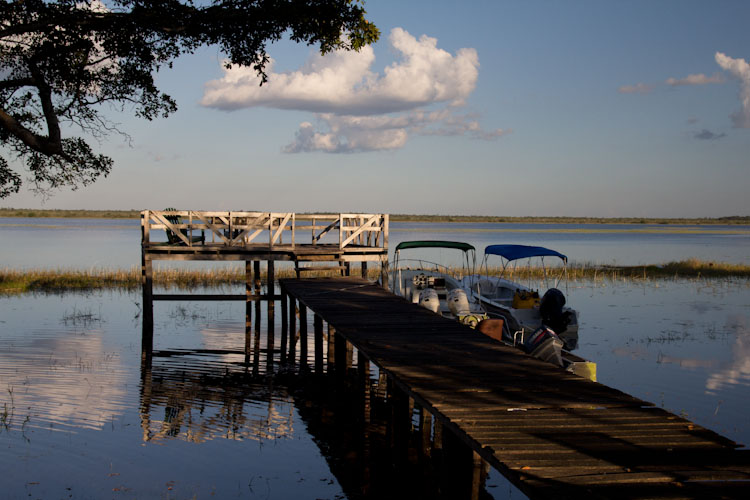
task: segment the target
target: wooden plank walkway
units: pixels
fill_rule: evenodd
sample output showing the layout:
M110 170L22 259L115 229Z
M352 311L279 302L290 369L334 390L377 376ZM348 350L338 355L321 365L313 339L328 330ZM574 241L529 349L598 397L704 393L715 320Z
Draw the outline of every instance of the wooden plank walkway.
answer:
M282 292L291 295L329 324L390 377L392 381L531 498L685 498L750 498L750 453L728 439L691 422L617 390L565 372L406 301L365 280L349 278L282 280Z

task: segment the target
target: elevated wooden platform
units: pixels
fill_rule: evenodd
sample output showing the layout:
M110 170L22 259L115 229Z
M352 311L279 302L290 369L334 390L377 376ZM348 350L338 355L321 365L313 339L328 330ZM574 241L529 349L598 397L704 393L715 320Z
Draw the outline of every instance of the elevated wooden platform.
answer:
M351 263L359 263L361 275L366 278L368 262L380 264L382 280L387 281L388 239L389 214L307 214L242 211L236 212L168 210L146 210L141 212L142 281L146 321L152 322L152 305L154 300L245 300L249 303L268 299L269 312L273 310L274 288L275 262L294 262L297 278L308 272L333 271L349 276ZM153 261L244 261L247 287L245 295L207 294L190 297L186 294L153 294ZM266 262L267 293L261 297L260 264Z
M334 260L347 262L386 261L388 245L388 214L307 214L260 212L230 212L186 211L158 211L146 210L141 213L142 247L145 258L152 260L246 260L287 261L291 260L314 261Z
M569 374L406 301L365 280L349 278L320 278L303 280L281 280L282 291L323 319L368 359L389 375L393 383L433 415L434 419L467 443L476 453L533 498L748 498L750 493L750 453L724 437L621 391Z

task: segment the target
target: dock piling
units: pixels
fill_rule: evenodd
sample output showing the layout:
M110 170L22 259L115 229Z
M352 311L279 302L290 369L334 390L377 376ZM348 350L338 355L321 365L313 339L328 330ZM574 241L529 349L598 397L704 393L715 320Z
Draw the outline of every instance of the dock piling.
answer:
M273 364L275 337L275 268L274 261L269 259L267 263L267 277L266 281L267 305L267 326L268 330L267 343L267 363L269 370Z
M324 360L323 359L323 321L321 316L315 313L314 318L314 353L315 373L319 375L323 373Z
M308 368L307 363L307 357L308 351L307 347L308 335L307 308L304 304L300 304L299 310L300 318L299 338L300 352L300 370L305 370Z
M281 310L281 331L280 347L279 349L280 353L279 360L281 364L285 361L289 326L289 321L288 314L289 306L288 306L290 297L286 292L285 286L280 286L280 292L281 296L280 300Z

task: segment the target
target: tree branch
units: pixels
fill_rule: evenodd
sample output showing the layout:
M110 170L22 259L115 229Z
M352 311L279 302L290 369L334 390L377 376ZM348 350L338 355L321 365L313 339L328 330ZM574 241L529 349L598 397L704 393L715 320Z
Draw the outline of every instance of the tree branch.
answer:
M34 63L30 60L28 66L36 85L41 103L48 131L48 146L58 145L59 149L59 154L62 154L62 147L60 146L61 137L61 133L59 125L59 121L52 100L52 91L44 78L44 76L38 69Z
M28 86L34 86L33 79L29 78L19 78L15 79L5 80L0 80L0 89L4 90L7 89L17 89L21 87Z

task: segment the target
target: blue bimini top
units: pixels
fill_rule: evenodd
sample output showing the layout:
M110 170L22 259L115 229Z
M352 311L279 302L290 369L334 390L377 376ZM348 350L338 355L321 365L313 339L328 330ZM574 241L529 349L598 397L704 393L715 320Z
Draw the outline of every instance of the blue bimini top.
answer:
M567 257L556 251L542 247L536 246L505 244L498 244L496 245L490 245L485 248L485 255L489 254L498 255L510 261L526 258L536 257L553 256L558 257L567 263Z

